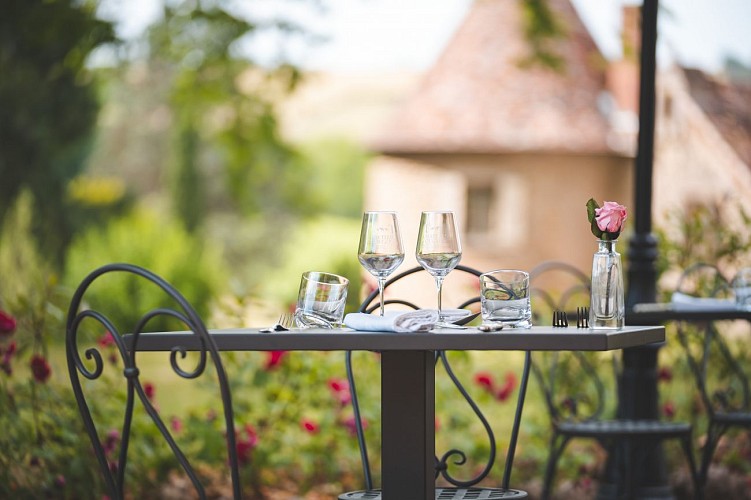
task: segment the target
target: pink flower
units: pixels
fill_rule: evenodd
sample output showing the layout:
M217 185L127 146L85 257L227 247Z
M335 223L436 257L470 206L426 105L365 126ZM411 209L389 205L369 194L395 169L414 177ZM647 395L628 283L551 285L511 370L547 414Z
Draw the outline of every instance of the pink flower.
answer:
M103 336L99 338L97 342L100 347L105 348L115 345L115 341L113 337L111 332L107 331Z
M610 233L618 233L621 231L623 224L627 217L627 212L626 207L615 202L605 201L603 207L595 209L597 226L602 231Z
M153 402L153 401L155 394L155 386L150 382L145 382L143 386L144 393L149 401Z
M54 483L57 488L61 488L65 487L66 483L65 477L62 475L57 475L55 478Z
M491 374L487 372L480 372L475 375L474 379L475 383L479 385L486 390L492 392L494 383L493 378Z
M16 321L13 317L6 313L0 310L0 336L9 336L15 331L16 327Z
M170 422L171 428L173 432L178 433L182 431L183 427L183 422L177 417L173 416Z
M50 376L51 372L51 369L46 359L42 355L36 354L31 357L30 365L33 376L36 381L42 383L46 382Z
M287 351L281 350L277 350L273 351L266 351L267 357L266 364L265 362L264 370L268 371L273 369L281 364L282 358Z
M319 426L316 422L311 419L303 418L300 423L303 429L310 434L316 434L319 430Z
M331 378L328 382L329 387L331 390L334 396L339 402L341 406L345 406L351 402L351 394L349 384L347 380L336 378Z
M345 419L342 423L352 436L355 436L357 432L356 429L356 422L354 416L350 416ZM361 422L363 430L367 429L368 425L367 421L361 416Z

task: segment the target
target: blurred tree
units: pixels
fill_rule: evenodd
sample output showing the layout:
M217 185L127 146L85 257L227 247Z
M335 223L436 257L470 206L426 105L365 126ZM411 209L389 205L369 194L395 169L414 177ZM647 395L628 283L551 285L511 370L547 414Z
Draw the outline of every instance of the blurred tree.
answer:
M148 29L149 69L169 81L169 105L173 119L170 187L174 210L189 230L197 230L212 201L207 190L209 172L218 172L223 176L226 196L219 204L226 204L228 198L233 208L246 215L260 213L297 211L309 207L310 198L305 189L306 165L292 148L279 137L274 107L275 102L295 86L301 75L296 68L283 64L272 70L259 68L237 49L242 41L258 28L231 10L231 2L216 0L182 1L164 3L162 19ZM300 29L288 23L280 23L284 30L293 31Z
M0 219L7 212L22 188L28 187L34 196L36 217L34 221L34 229L43 247L59 263L75 229L68 215L66 194L67 184L83 167L91 133L99 109L94 84L85 66L89 54L100 45L115 41L111 24L95 18L93 7L73 0L0 0L0 120Z

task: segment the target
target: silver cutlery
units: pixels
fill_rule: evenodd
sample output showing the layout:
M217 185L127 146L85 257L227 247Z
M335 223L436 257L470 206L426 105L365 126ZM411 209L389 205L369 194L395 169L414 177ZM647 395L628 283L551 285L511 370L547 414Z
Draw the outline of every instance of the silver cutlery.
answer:
M285 313L279 316L277 323L270 327L259 329L259 333L269 333L278 332L289 331L289 328L292 324L292 318L290 313Z

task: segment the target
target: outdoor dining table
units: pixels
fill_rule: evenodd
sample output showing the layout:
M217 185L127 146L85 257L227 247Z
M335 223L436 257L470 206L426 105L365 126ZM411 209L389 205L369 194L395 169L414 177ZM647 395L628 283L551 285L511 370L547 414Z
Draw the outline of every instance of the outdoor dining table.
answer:
M311 329L269 333L260 333L258 329L225 329L208 331L220 351L264 351L279 350L302 351L376 351L381 353L382 405L382 497L388 500L433 500L435 496L435 371L435 351L537 351L601 351L621 349L665 341L665 331L663 326L625 327L619 330L598 330L534 326L529 329L511 329L493 333L483 333L473 328L462 330L438 330L422 333L362 332L346 329ZM179 346L187 350L200 350L200 338L190 332L141 333L137 347L137 351L169 351Z

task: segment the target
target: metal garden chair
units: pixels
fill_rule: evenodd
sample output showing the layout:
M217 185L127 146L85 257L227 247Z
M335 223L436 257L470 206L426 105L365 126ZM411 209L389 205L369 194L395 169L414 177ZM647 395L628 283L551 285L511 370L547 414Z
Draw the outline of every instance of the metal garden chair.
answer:
M455 477L449 472L451 458L454 464L461 465L466 462L466 454L460 450L452 449L435 459L436 465L435 475L437 480L442 477L452 487L436 487L436 500L485 499L521 499L529 497L526 492L509 488L511 474L530 368L530 354L526 351L517 400L517 405L506 458L501 488L486 488L477 486L491 471L496 459L496 448L495 435L488 421L466 390L454 372L445 351L436 351L435 356L436 365L440 362L453 383L481 422L486 432L489 443L489 456L482 470L471 478L462 480ZM351 352L346 352L346 370L352 396L357 438L361 456L365 486L364 490L344 493L339 496L339 500L367 499L381 499L381 491L374 488L357 393ZM358 311L372 313L379 308L379 293L376 289L362 303ZM396 282L416 273L425 272L422 267L417 266L401 273L386 282L384 289ZM458 265L452 273L465 273L478 278L477 288L479 292L479 277L482 273L466 266ZM400 299L386 299L385 304L400 304L412 309L420 309L417 305L409 301ZM479 296L475 296L458 305L463 308L480 302Z
M551 421L552 432L543 484L542 499L551 498L556 466L568 443L575 438L595 439L605 450L612 450L617 446L621 447L624 460L617 465L627 491L618 493L632 499L633 493L629 488L639 470L636 451L672 438L680 442L689 464L692 478L696 485L696 474L691 445L692 426L688 423L612 418L606 417L608 392L601 378L602 369L612 367L612 379L618 383L620 370L618 360L612 353L608 353L609 361L599 353L569 352L541 352L533 354L532 372L542 390ZM556 311L572 313L576 308L589 305L590 278L571 265L560 262L546 262L534 268L530 273L533 316L535 322L548 321Z
M751 392L747 370L744 365L749 353L729 344L720 327L727 326L727 322L709 320L701 322L676 321L677 336L700 394L708 418L706 438L703 447L698 477L697 497L702 497L707 482L709 469L714 453L722 436L732 428L751 429ZM730 296L730 285L716 266L700 263L687 268L681 276L677 288L678 292L698 297L725 298Z
M178 322L201 339L202 348L198 353L199 361L193 370L180 368L177 357L186 357L186 350L179 347L173 349L170 356L171 368L182 378L193 379L203 375L209 357L217 374L226 431L226 445L234 499L240 499L241 495L232 403L228 381L216 347L199 316L180 293L160 277L142 267L126 264L110 264L95 270L84 279L75 292L68 313L66 331L66 351L69 374L78 407L107 488L109 497L120 500L126 497L125 481L134 405L139 400L194 487L199 498L206 498L206 491L194 469L180 448L147 395L141 382L135 347L141 334L153 320L169 318ZM104 330L110 333L123 364L122 376L126 385L126 400L120 434L121 441L117 460L111 468L104 446L101 429L95 424L91 404L96 402L87 401L81 377L94 382L106 371L102 354L95 344L84 351L85 362L78 345L83 333L92 330L100 333ZM86 292L96 282L101 282L106 275L119 275L131 285L136 281L150 282L162 292L173 308L156 308L145 312L135 324L115 325L104 313L88 308L85 300ZM128 308L128 303L114 304L115 308ZM130 342L126 344L125 334L132 334Z

